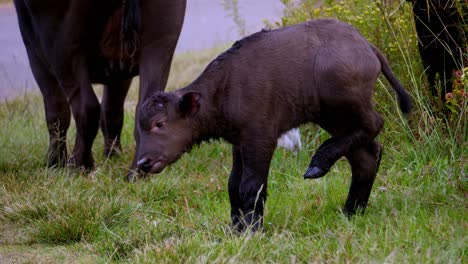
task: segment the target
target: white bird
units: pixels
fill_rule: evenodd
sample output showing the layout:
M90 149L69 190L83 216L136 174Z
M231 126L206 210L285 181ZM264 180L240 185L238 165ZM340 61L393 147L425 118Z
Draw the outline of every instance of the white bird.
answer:
M300 132L298 128L295 128L288 131L281 136L278 140L278 141L277 145L286 149L296 154L302 147L300 135Z

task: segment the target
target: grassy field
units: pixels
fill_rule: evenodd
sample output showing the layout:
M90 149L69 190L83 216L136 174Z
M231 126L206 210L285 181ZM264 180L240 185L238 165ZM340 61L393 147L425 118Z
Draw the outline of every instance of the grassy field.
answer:
M325 178L305 182L302 177L311 155L328 136L316 126L306 125L301 128L304 149L295 155L280 149L275 153L270 172L264 231L256 234L232 234L229 228L229 204L227 190L227 178L231 164L230 146L222 141L203 144L159 175L130 184L123 180L133 153L133 111L136 95L136 80L127 103L124 132L122 138L124 148L121 157L108 160L103 158L102 135L95 140L94 150L97 166L90 174L64 169L47 169L44 160L48 141L41 97L30 95L0 104L0 263L102 263L106 262L247 263L267 262L280 263L312 262L349 263L468 263L467 171L468 167L466 101L456 103L448 119L429 109L438 109L428 96L428 90L416 51L414 35L395 31L394 39L404 39L391 46L378 45L389 56L396 73L413 96L414 108L409 117L403 117L397 110L394 96L385 87L386 81L379 82L376 91L376 106L386 120L385 128L379 138L384 145L384 155L366 214L348 220L340 211L346 197L350 181L350 167L341 159ZM227 47L222 47L206 51L175 56L168 89L175 89L193 80L208 62ZM69 147L73 141L73 127L69 134Z

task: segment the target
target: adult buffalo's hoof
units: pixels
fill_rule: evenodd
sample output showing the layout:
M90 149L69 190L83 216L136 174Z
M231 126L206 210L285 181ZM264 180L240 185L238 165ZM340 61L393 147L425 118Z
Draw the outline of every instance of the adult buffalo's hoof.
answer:
M121 149L117 148L109 148L104 151L104 157L108 158L112 158L117 157L121 155Z
M328 174L328 170L321 169L315 166L311 167L310 166L304 175L304 179L315 179L323 177L327 172Z
M52 168L63 168L67 166L67 153L66 151L62 151L61 153L56 152L52 152L52 153L47 155L47 167Z
M84 164L82 163L77 162L72 158L70 158L67 162L67 163L66 167L69 169L79 171L86 173L88 173L94 170L94 162L89 162Z
M67 166L68 168L81 170L87 172L91 171L95 168L94 165L94 160L92 156L92 154L85 155L79 154L72 154L69 158L67 162Z

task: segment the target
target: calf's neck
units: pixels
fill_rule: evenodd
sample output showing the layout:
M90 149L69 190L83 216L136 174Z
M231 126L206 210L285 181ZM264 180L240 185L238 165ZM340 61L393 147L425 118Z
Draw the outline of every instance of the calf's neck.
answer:
M382 153L382 146L375 139L383 125L383 120L374 109L372 99L374 89L379 73L383 72L397 94L402 112L410 111L410 98L392 72L385 57L351 26L334 19L320 19L280 29L258 32L239 41L209 64L200 76L187 87L171 92L158 92L149 97L142 106L139 119L141 140L138 156L138 166L141 171L149 173L159 173L168 165L174 162L194 145L206 140L222 138L232 144L233 163L228 185L233 226L241 231L248 227L255 231L262 225L263 212L267 194L267 181L270 163L279 136L287 130L308 122L317 123L332 136L321 145L313 156L304 178L318 178L324 176L339 158L346 157L352 167L352 181L343 212L349 215L355 214L358 209L366 207Z

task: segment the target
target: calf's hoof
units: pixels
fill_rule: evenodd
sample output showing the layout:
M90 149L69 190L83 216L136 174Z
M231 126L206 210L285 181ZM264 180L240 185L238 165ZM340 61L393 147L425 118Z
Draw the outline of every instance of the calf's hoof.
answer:
M322 169L316 166L311 166L313 167L309 167L303 177L305 178L303 179L315 179L323 177L327 172L328 174L328 170Z
M130 171L128 173L126 178L128 182L133 183L134 183L140 179L143 178L145 178L148 174L145 173L139 170L135 169L130 169Z
M240 215L234 215L236 216L231 216L231 230L235 232L236 233L241 233L245 231L245 222Z
M130 170L126 177L127 181L131 183L135 183L139 178L139 173L135 170Z
M342 211L342 212L346 218L351 219L356 216L361 215L363 215L365 211L365 208L360 208L356 209L352 208L354 209L343 208Z
M367 203L361 203L357 204L346 204L342 210L343 214L349 219L356 215L362 215L364 214L367 207Z

